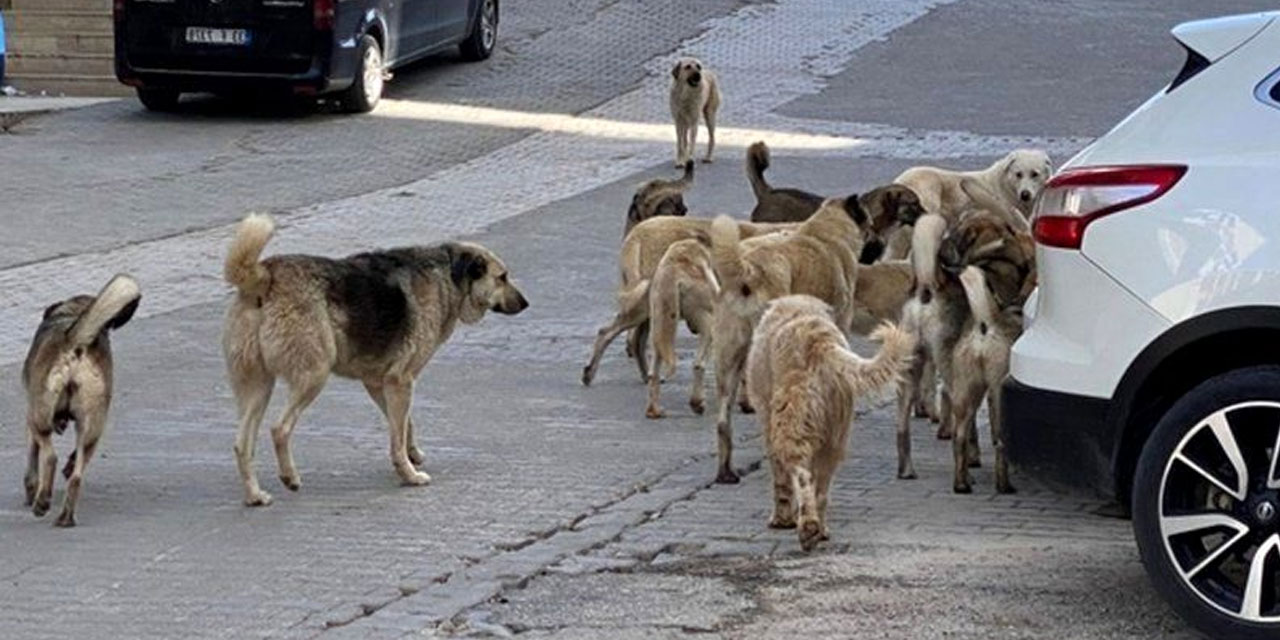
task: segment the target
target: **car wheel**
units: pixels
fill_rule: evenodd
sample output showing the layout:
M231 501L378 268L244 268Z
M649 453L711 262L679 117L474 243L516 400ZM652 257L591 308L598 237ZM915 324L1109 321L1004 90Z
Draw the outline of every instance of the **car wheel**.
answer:
M147 110L161 112L173 111L177 107L180 96L180 92L171 89L147 87L140 87L136 89L139 100Z
M1184 395L1160 420L1142 452L1136 474L1132 498L1135 533L1143 561L1154 584L1176 612L1201 631L1214 637L1245 639L1280 638L1280 367L1270 366L1236 370L1208 380Z
M467 38L459 45L462 57L469 61L479 61L487 59L491 56L496 45L497 31L499 20L499 7L498 0L483 0L473 29Z
M359 63L353 84L341 95L340 101L344 110L353 113L368 113L376 107L383 93L385 66L381 49L376 39L369 35L363 35L357 51Z

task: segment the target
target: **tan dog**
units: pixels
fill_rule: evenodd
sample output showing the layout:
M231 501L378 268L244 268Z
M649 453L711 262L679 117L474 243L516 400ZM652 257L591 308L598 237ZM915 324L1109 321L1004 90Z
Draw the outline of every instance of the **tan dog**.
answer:
M914 352L914 341L908 333L886 323L873 332L872 338L883 343L874 359L864 359L851 351L842 330L835 325L830 306L811 296L796 295L779 298L770 303L756 328L749 354L747 384L752 403L758 407L773 478L774 510L768 526L775 528L797 528L800 544L807 552L829 536L825 520L829 485L845 453L856 400L895 384Z
M708 132L708 147L702 162L711 162L714 153L716 116L721 103L721 96L715 74L704 67L699 60L692 58L682 58L677 60L671 71L672 77L669 100L671 113L675 124L677 139L676 166L681 167L694 156L699 120L705 121Z
M652 419L663 418L665 413L660 404L660 378L674 375L676 365L675 344L678 322L683 318L691 331L698 336L699 342L692 370L693 378L689 404L694 413L701 415L705 409L704 384L705 362L710 353L714 304L720 289L711 264L710 252L704 243L696 239L688 239L671 244L655 271L650 288L649 300L654 360L649 369L649 398L645 416Z
M692 186L694 177L694 161L685 162L683 176L678 180L653 179L641 184L635 192L627 214L624 231L624 238L637 224L651 218L661 216L685 216L688 210L683 200L683 194Z
M887 321L896 322L900 320L904 306L914 293L914 270L909 260L894 260L859 266L854 297L855 309L852 331L860 335L867 335L881 323Z
M995 480L997 493L1009 494L1016 491L1010 480L1001 424L1002 408L1000 387L1009 370L1009 357L1012 345L1022 332L1022 311L1020 303L1000 308L987 284L985 272L976 266L968 266L959 276L972 316L964 328L952 354L951 379L948 385L952 407L952 423L956 429L953 440L955 463L954 492L959 493L972 493L968 464L970 452L965 451L970 440L969 430L975 428L978 408L986 395L993 450L995 454Z
M141 297L137 283L126 275L117 275L95 296L81 295L53 304L46 309L24 364L22 378L28 401L28 465L24 478L25 502L36 516L43 516L50 508L56 464L52 435L62 433L72 420L76 426L76 444L62 472L68 483L61 512L54 524L60 527L76 526L75 512L87 464L93 456L104 432L113 389L113 360L108 332L126 324L135 312Z
M942 420L937 434L940 439L950 439L954 432L951 386L954 380L954 349L972 316L964 290L956 276L968 266L979 267L1001 308L1022 305L1035 283L1034 244L1030 235L1014 228L1000 216L980 209L965 214L937 245L922 244L926 250L914 252L912 257L916 270L916 294L903 309L903 327L918 338L917 356L899 391L898 404L899 478L916 478L910 454L910 420L913 404L932 395L932 379L926 367L932 366L938 382L938 413ZM931 215L921 218L916 227L916 237L932 240L946 223L940 216ZM965 447L970 465L980 464L975 430L967 428Z
M857 264L868 238L876 238L876 229L891 231L894 225L883 225L861 208L857 196L827 200L817 213L787 236L752 246L742 244L737 224L726 216L718 217L711 228L712 259L722 292L715 311L714 329L717 375L717 433L719 457L716 482L735 483L739 478L731 463L733 443L730 409L736 398L754 327L769 301L791 294L811 295L831 305L837 326L847 330L853 317Z
M996 213L1019 230L1026 230L1034 201L1052 174L1052 162L1046 153L1040 150L1019 149L1013 151L984 170L974 171L958 171L924 166L908 169L898 176L893 182L909 187L916 193L927 212L942 215L949 224L955 224L963 212L976 207ZM891 259L903 259L910 249L909 236L900 233L891 243L891 248L886 256Z
M621 279L617 295L618 312L610 322L598 330L588 362L583 368L582 383L588 387L593 381L605 349L620 334L634 329L634 338L628 345L628 354L635 358L642 380L648 381L647 357L650 285L658 264L670 246L678 241L691 239L698 240L708 246L711 219L663 216L639 223L624 240L620 253L620 269ZM752 224L743 222L739 225L742 237L752 237L773 232L793 225Z
M301 413L318 396L330 374L360 380L389 423L391 462L405 485L425 485L431 478L416 468L425 458L416 446L410 413L414 382L439 346L446 342L458 322L474 325L489 311L513 315L529 306L496 254L476 244L451 242L429 247L409 247L354 255L341 259L302 255L281 255L258 261L275 228L266 215L250 215L239 225L225 264L225 279L239 291L227 315L223 343L231 385L239 408L239 427L235 450L247 506L269 505L272 497L260 489L252 464L257 433L278 377L289 385L289 402L278 424L271 430L281 481L290 490L300 489L300 478L290 451L290 439Z

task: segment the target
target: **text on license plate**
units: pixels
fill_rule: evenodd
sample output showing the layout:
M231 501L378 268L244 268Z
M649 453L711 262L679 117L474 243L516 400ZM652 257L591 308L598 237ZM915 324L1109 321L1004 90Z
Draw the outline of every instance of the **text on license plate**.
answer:
M243 46L248 45L250 40L249 31L245 29L227 29L196 27L187 27L185 35L186 42L191 43L220 45Z

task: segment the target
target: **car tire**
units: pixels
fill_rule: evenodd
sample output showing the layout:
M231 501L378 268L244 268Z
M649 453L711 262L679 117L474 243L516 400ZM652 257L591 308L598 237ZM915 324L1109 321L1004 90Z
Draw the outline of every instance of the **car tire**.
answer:
M139 100L147 110L157 112L170 112L175 110L179 102L180 92L172 89L148 87L138 87L136 91Z
M1280 570L1280 439L1280 366L1259 366L1227 372L1202 383L1180 398L1158 423L1144 447L1137 467L1132 496L1134 529L1142 560L1156 589L1179 615L1208 636L1244 640L1280 637L1280 597L1276 596Z
M384 83L385 64L381 48L376 39L369 35L363 35L357 50L358 63L353 84L341 94L340 100L343 110L350 113L367 113L372 111L381 99Z
M464 41L459 45L461 56L468 61L480 61L490 58L496 45L499 16L499 0L482 0L472 31Z

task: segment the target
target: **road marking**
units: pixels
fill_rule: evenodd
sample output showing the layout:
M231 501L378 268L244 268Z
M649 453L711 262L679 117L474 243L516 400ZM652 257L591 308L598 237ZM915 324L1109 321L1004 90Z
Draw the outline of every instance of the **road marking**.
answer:
M843 70L857 49L953 0L872 0L855 4L841 0L780 0L776 4L752 5L704 24L706 30L671 54L655 58L645 65L649 74L640 86L578 116L550 116L550 122L596 122L667 123L667 93L671 60L684 55L697 56L718 72L726 98L719 122L735 129L802 140L839 139L858 141L848 145L791 145L792 151L835 157L877 156L907 158L997 155L1015 146L1040 146L1057 155L1080 148L1087 140L1076 138L1030 138L941 131L915 131L880 125L795 119L770 113L798 97L820 91L829 77ZM570 131L545 130L467 162L452 166L412 183L277 214L280 232L267 251L338 255L388 244L426 243L477 232L494 223L613 182L673 158L674 141L582 134ZM129 272L141 282L144 298L137 317L147 317L224 299L231 289L221 280L222 261L234 227L229 225L111 249L24 265L0 271L0 363L20 361L44 308L56 299L97 290L115 272ZM414 107L390 102L387 117ZM764 60L758 44L766 35L770 44ZM400 197L405 190L421 197Z

